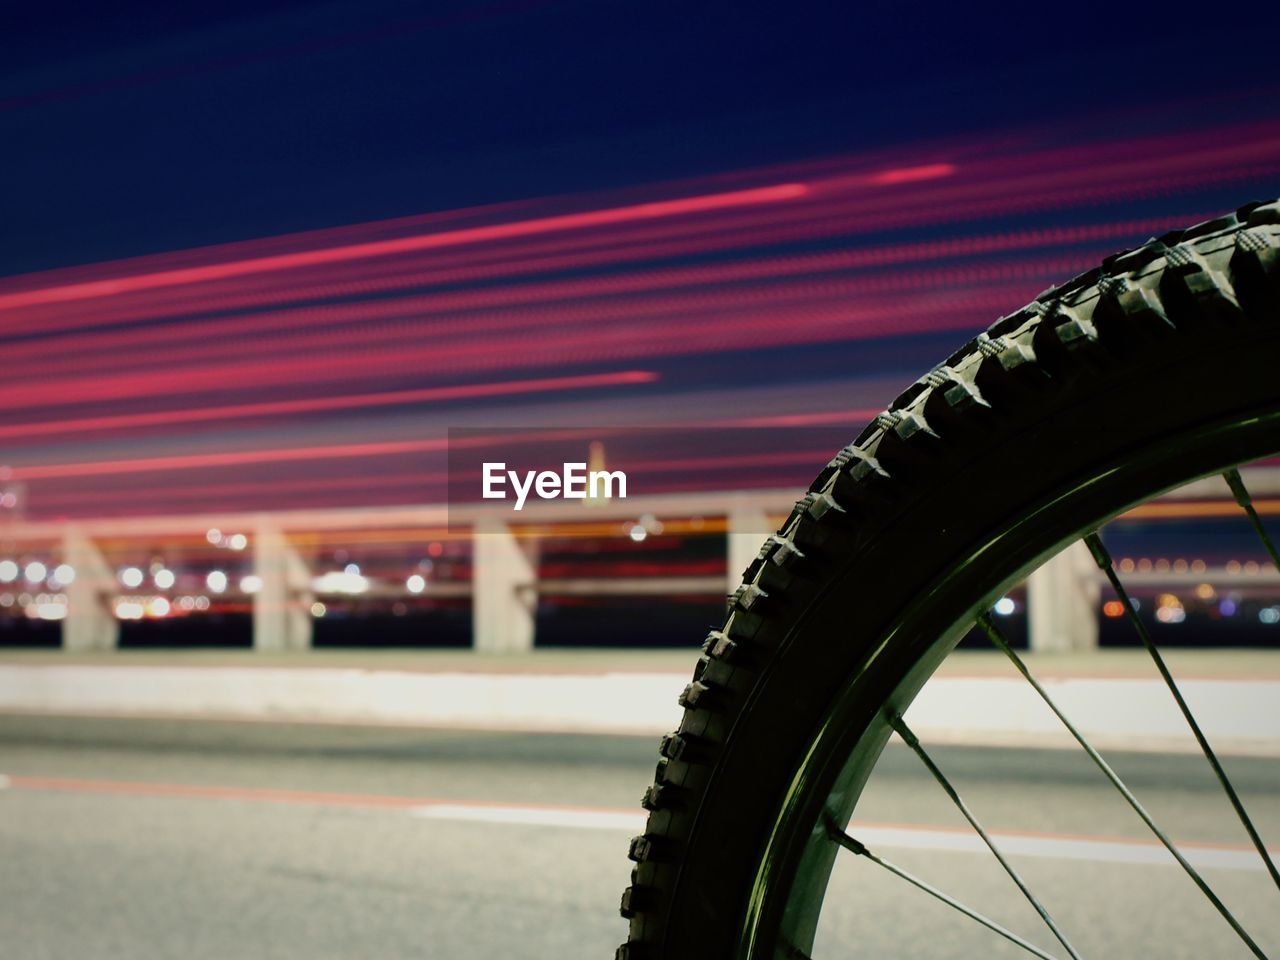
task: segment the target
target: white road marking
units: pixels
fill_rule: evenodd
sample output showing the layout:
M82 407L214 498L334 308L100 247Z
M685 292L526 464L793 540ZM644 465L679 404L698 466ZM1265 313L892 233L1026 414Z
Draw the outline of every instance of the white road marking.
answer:
M355 794L334 794L265 789L64 779L0 774L0 790L55 790L119 795L234 798L261 802L350 806L400 810L423 819L536 827L608 830L636 834L644 830L647 816L641 811L616 808L434 800ZM997 844L1008 854L1055 859L1156 866L1175 865L1172 856L1154 840L1005 831L992 832ZM854 822L848 831L873 849L881 848L988 855L979 837L965 830L936 826ZM1238 871L1264 871L1264 866L1256 852L1246 846L1182 842L1178 845L1189 861L1198 867ZM1272 849L1271 858L1280 860L1280 854Z
M507 824L613 830L637 832L644 830L646 818L643 813L637 812L509 805L479 805L438 803L415 807L410 811L414 816L431 819Z
M583 808L530 806L495 804L435 803L411 808L412 815L426 819L512 825L614 830L635 833L643 832L646 820L644 813ZM1176 866L1176 860L1155 841L995 832L991 833L1000 849L1007 854L1053 859L1153 866ZM874 850L878 848L990 855L977 835L952 829L853 823L848 832ZM1180 843L1179 848L1196 867L1240 871L1264 871L1264 865L1254 850L1202 844ZM1273 860L1280 856L1273 850Z
M1176 862L1164 847L1153 841L993 832L992 836L1001 851L1008 854L1058 859L1141 865L1176 866ZM860 825L854 822L848 832L874 850L878 846L899 849L990 854L981 839L974 834L951 830L871 825ZM1197 867L1245 871L1263 871L1265 867L1255 850L1174 841L1187 860ZM1276 851L1270 851L1274 861L1278 856Z

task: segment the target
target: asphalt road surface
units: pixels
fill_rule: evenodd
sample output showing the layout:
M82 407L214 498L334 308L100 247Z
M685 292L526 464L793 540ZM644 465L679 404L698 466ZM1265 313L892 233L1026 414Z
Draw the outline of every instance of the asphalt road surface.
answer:
M282 725L0 717L0 956L15 959L311 960L420 958L606 960L625 933L616 903L627 878L626 839L640 827L636 803L652 772L656 746L648 739ZM950 747L933 752L1085 957L1222 958L1251 955L1182 872L1153 847L1141 824L1083 757L1078 754ZM976 849L959 816L913 754L891 747L851 829L878 853L959 896L1057 955L1064 955L988 854ZM1280 894L1249 850L1215 781L1193 756L1119 755L1114 763L1270 956L1280 954ZM1028 955L869 862L852 856L839 859L814 957L960 958ZM1264 835L1280 847L1280 761L1238 758L1227 764Z

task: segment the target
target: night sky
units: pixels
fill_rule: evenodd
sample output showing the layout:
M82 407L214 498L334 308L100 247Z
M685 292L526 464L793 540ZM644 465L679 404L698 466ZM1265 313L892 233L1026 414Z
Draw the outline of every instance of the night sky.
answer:
M1130 108L1141 107L1144 123L1164 109L1162 127L1262 111L1278 91L1269 43L1280 9L1270 4L1213 17L1200 8L1025 4L1004 15L966 4L719 4L590 2L316 3L235 0L219 4L6 4L0 15L0 222L0 275L505 200L601 190L939 137L997 135L1006 128L1067 123L1101 138L1131 130Z

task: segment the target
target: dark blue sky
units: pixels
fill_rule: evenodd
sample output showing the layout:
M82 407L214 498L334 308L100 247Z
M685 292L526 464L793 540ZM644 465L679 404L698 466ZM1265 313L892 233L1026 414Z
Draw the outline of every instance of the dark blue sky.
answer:
M236 0L219 4L9 4L0 13L0 274L523 197L629 185L944 135L981 135L1010 126L1084 120L1099 136L1123 128L1125 105L1166 106L1189 122L1205 109L1228 111L1277 93L1270 47L1279 14L1233 10L1230 16L1112 4L1027 4L1007 15L965 4L724 4L587 2L317 3Z

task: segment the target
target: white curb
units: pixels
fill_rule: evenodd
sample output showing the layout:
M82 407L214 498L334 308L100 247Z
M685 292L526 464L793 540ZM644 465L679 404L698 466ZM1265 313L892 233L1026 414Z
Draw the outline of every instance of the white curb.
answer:
M333 668L34 665L0 665L0 712L44 714L187 717L213 719L377 724L532 732L657 735L673 728L680 715L674 699L688 680L687 674L616 672L593 674L548 674L479 672L441 673ZM906 716L919 735L930 741L991 745L1070 746L1070 738L1028 684L1013 678L939 676L926 687ZM1162 751L1193 751L1197 748L1167 690L1158 680L1105 678L1047 678L1042 683L1084 733L1102 747ZM1280 756L1280 680L1196 679L1181 682L1184 695L1211 742L1222 753Z

